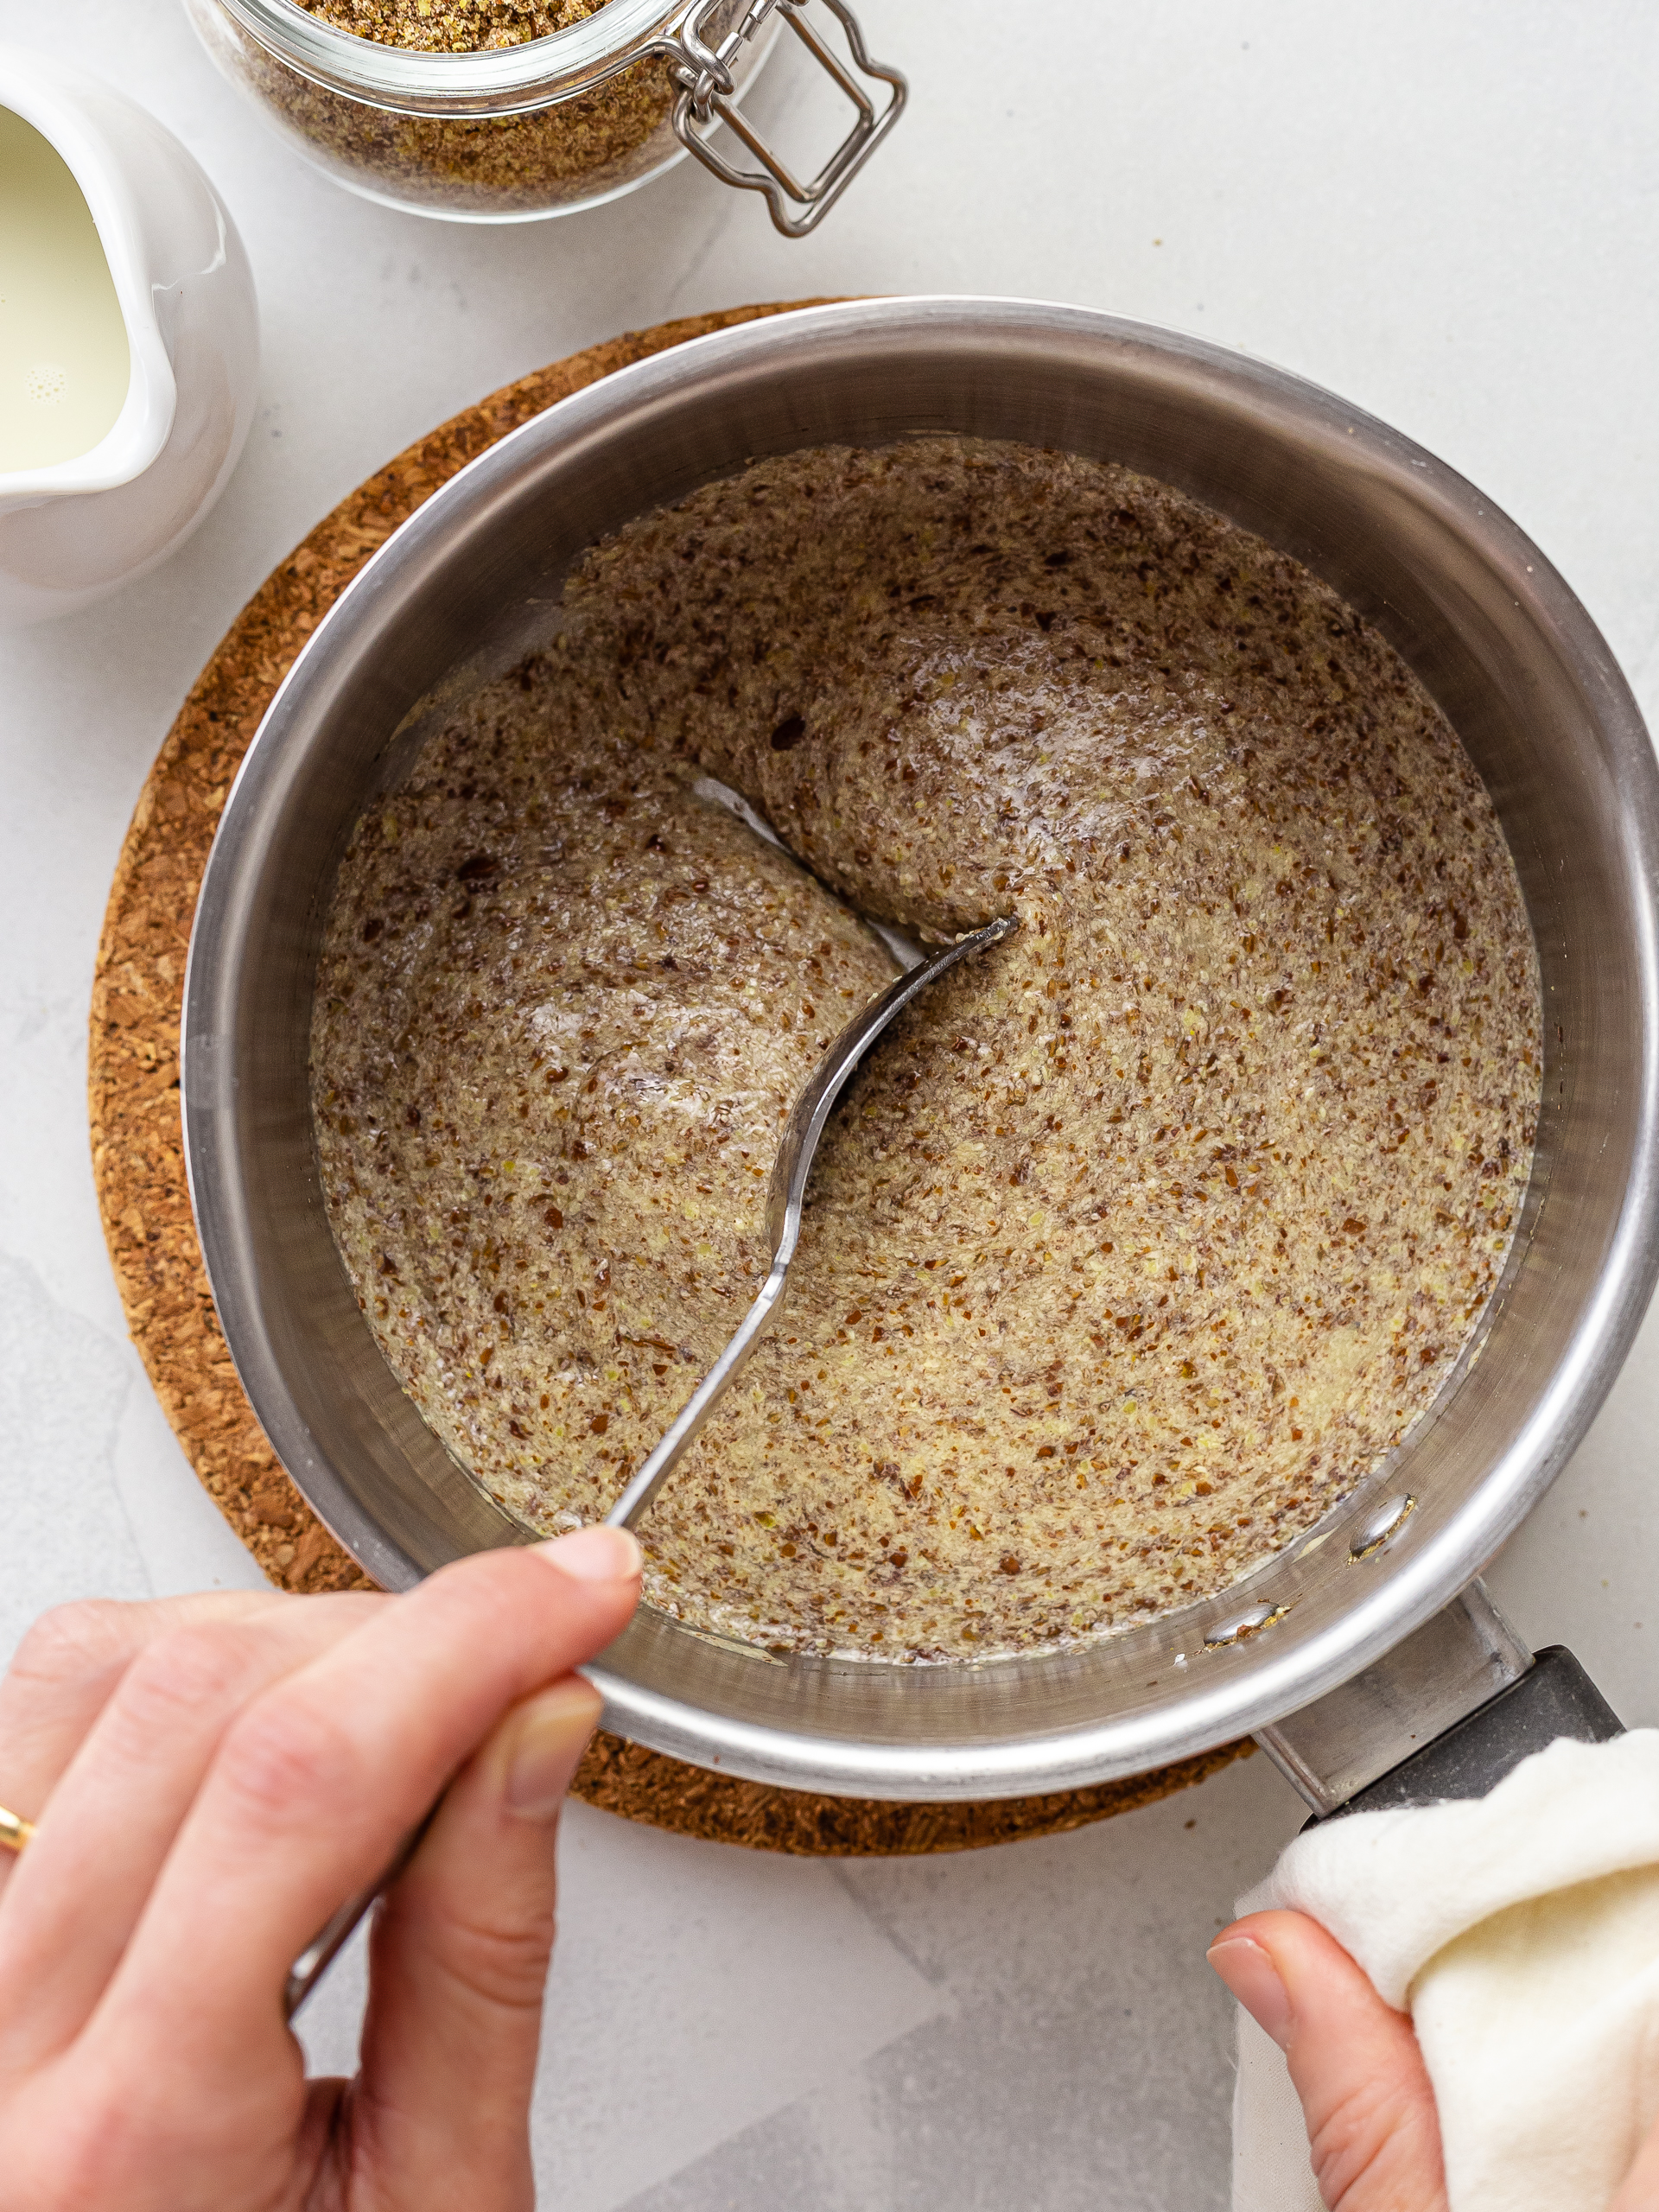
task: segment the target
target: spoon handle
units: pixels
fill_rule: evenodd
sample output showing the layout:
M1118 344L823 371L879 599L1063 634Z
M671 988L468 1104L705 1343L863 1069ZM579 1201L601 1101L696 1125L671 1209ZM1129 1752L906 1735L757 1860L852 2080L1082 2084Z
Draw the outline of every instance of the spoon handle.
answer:
M332 1916L293 1965L287 1978L283 1995L283 2018L289 2022L323 1978L371 1908L403 1872L430 1826L438 1808L435 1804L419 1825L406 1836L391 1862L379 1878L348 1898Z
M786 1256L775 1259L766 1281L734 1334L657 1446L643 1464L605 1518L607 1525L632 1528L646 1510L664 1481L702 1429L721 1395L743 1367L772 1312L783 1297L790 1262Z

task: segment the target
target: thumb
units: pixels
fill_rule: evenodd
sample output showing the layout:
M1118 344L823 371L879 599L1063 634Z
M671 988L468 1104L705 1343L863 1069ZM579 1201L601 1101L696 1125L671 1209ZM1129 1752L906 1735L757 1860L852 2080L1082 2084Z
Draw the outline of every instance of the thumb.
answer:
M1409 2018L1384 2003L1351 1956L1318 1923L1298 1912L1277 1911L1251 1915L1224 1929L1209 1950L1209 1961L1234 1996L1286 2053L1291 2079L1303 2106L1315 2177L1331 2212L1447 2212L1438 2120L1431 2086Z
M464 2203L525 2212L534 2202L527 2125L555 1922L556 1821L561 1803L600 1713L599 1693L573 1675L514 1707L450 1787L425 1838L380 1907L371 1934L371 1999L364 2026L360 2073L331 2133L334 2158L346 2157L365 2196L412 2212Z
M1656 2126L1646 2139L1610 2208L1610 2212L1653 2212L1659 2204L1659 2126Z

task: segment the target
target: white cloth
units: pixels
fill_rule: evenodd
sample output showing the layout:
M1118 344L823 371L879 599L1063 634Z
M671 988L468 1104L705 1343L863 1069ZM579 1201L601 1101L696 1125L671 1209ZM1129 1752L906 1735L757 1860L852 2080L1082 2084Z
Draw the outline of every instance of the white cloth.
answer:
M1640 1730L1598 1746L1562 1740L1522 1763L1484 1800L1348 1815L1295 1839L1267 1882L1239 1902L1238 1913L1294 1908L1319 1921L1361 1964L1386 2002L1412 2015L1438 2102L1452 2212L1604 2212L1659 2111L1659 1731ZM1242 2017L1234 2134L1233 2212L1319 2212L1298 2110L1281 2055L1255 2025Z

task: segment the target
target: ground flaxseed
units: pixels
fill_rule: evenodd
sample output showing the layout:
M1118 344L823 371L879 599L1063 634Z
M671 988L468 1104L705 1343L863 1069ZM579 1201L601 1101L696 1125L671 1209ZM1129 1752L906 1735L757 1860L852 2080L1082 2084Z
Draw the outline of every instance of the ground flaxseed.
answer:
M830 1035L893 970L839 900L934 938L1014 910L1021 931L939 984L885 1039L825 1138L786 1308L644 1524L651 1599L692 1623L767 1645L938 1659L1067 1644L1218 1591L1296 1537L1377 1464L1428 1405L1478 1325L1509 1249L1530 1160L1539 1087L1539 982L1518 886L1488 797L1446 721L1384 640L1297 563L1167 488L1111 467L1023 448L931 438L878 453L823 450L765 462L630 526L581 564L557 649L483 694L427 746L410 783L365 815L341 869L321 965L312 1065L320 1157L334 1230L383 1351L429 1424L499 1497L548 1529L602 1513L732 1331L764 1272L763 1201L779 1121ZM815 872L809 877L696 796L701 768L743 789Z
M297 0L297 4L335 29L378 42L414 50L467 52L505 48L556 33L597 13L606 0L552 0L552 4L540 4L538 0Z

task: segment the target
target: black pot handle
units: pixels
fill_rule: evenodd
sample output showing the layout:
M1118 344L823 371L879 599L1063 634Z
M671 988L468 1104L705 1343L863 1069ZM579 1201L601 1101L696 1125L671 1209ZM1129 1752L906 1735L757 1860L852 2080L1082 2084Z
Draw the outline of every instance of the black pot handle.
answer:
M1327 1815L1315 1816L1310 1826L1351 1813L1484 1797L1526 1758L1563 1737L1586 1743L1607 1742L1625 1732L1622 1724L1575 1656L1563 1645L1540 1649L1529 1670L1504 1690Z

